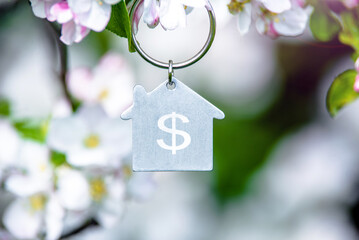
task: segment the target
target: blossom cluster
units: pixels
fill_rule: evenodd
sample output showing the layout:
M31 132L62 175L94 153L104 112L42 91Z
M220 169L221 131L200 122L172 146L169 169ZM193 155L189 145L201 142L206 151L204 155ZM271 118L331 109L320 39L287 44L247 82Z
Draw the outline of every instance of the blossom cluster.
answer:
M86 37L91 30L98 32L104 31L110 19L111 13L111 5L117 3L122 0L86 0L82 1L74 0L30 0L34 14L38 17L47 19L47 20L52 22L56 21L62 25L62 33L61 40L66 44L78 43L85 37Z
M279 36L297 36L303 33L306 27L310 15L312 11L312 7L305 4L305 0L231 0L227 7L232 14L238 15L238 28L241 35L246 34L249 30L253 18L255 18L255 23L257 31L261 34L266 35L272 38L275 38Z
M81 1L75 0L30 0L34 14L38 17L45 18L51 22L56 22L62 25L62 30L61 41L68 45L82 41L88 35L91 30L98 32L103 31L109 22L111 15L111 6L125 0L85 0ZM142 0L139 11L136 14L135 20L137 25L143 15L143 21L152 29L160 23L165 30L173 30L179 27L184 27L186 24L186 15L191 12L193 7L203 7L208 3L207 0Z
M95 69L83 68L78 68L68 72L67 83L74 98L81 103L74 114L67 101L61 100L54 110L52 115L40 129L46 137L44 141L35 141L30 138L24 138L22 133L10 117L0 117L0 181L1 191L10 193L13 199L4 212L2 221L4 226L15 239L58 239L62 234L70 232L83 224L90 219L94 219L99 225L107 228L113 226L120 220L127 201L132 200L142 200L149 197L155 186L152 174L148 173L133 173L130 166L131 150L131 127L118 116L132 103L133 76L130 69L124 60L117 54L106 54Z
M208 3L208 0L152 0L144 0L138 13L137 14L136 23L137 25L143 13L143 20L150 28L154 28L159 24L166 30L173 30L177 28L186 26L186 15L188 14L195 8L205 7Z

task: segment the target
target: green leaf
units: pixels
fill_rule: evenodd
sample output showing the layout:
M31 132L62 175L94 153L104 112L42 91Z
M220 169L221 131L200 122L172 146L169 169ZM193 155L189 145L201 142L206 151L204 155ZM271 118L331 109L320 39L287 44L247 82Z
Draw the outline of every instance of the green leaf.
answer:
M8 101L4 99L0 99L0 116L9 116L11 114L11 110L9 101Z
M112 6L111 18L106 28L110 31L121 37L127 38L128 39L129 51L131 52L135 52L135 50L133 46L131 34L131 23L128 11L127 12L126 2L123 0L120 2Z
M15 128L19 133L22 138L27 139L33 140L41 143L45 143L46 139L47 132L48 126L48 121L36 122L29 121L25 120L20 120L22 121L16 121L12 123Z
M341 14L343 27L343 31L339 34L339 39L342 43L350 46L357 52L359 52L359 25L358 21L353 14L354 13L348 12L346 12Z
M331 116L335 117L340 110L345 106L349 104L355 100L359 97L359 93L354 90L354 84L357 73L355 70L351 69L344 72L335 78L327 94L327 109Z
M62 153L55 151L51 151L51 163L56 167L58 167L68 162L66 160L66 155Z
M317 40L326 42L331 40L337 35L341 28L341 26L339 22L333 15L329 9L326 5L322 3L319 3L314 6L314 10L310 18L310 28L313 35Z

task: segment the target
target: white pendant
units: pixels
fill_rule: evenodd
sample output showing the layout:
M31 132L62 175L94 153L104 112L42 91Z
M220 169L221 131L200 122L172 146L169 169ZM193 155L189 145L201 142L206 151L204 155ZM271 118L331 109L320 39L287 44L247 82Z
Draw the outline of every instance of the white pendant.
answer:
M133 131L132 143L133 147L133 171L211 171L213 168L213 118L220 119L224 119L224 113L199 95L177 79L173 78L174 88L171 90L167 80L150 93L146 93L145 89L141 86L137 85L134 89L134 98L133 105L122 114L121 118L125 120L132 119L133 121L132 127Z

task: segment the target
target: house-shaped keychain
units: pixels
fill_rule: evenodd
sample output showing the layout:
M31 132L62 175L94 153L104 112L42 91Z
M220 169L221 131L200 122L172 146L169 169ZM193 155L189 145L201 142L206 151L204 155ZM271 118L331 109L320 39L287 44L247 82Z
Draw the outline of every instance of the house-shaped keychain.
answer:
M132 129L133 127L133 171L209 171L213 169L213 118L220 119L224 119L224 113L199 95L177 79L173 78L174 89L170 88L168 81L164 82L150 93L146 93L145 89L141 86L137 85L134 89L134 98L133 105L122 114L121 118L125 120L133 119Z

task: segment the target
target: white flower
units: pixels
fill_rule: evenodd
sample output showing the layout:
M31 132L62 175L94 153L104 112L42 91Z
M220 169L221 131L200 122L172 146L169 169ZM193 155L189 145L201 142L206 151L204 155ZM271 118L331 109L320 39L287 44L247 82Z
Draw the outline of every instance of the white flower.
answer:
M195 8L207 6L206 5L208 0L161 0L160 5L160 22L162 26L165 30L173 30L179 27L185 27L186 25L186 8L189 7L197 7Z
M46 232L46 239L56 239L60 236L62 229L62 220L64 213L62 208L53 194L53 170L49 160L49 152L46 146L33 142L23 142L20 152L17 165L20 173L11 175L6 179L5 186L6 190L14 194L18 197L6 210L4 214L3 221L5 226L15 237L23 239L35 239L39 233ZM42 225L44 221L45 226Z
M131 130L129 125L120 119L109 119L101 107L93 106L86 106L79 109L76 114L70 117L59 119L53 119L50 124L47 142L51 148L66 154L68 162L74 166L112 166L120 164L122 158L130 153L131 147Z
M70 45L75 42L77 43L87 36L90 30L93 30L99 32L104 30L110 20L111 12L111 5L119 2L121 0L66 0L30 0L32 5L33 11L35 15L41 18L46 18L50 21L56 21L62 25L62 35L60 39L66 44Z
M156 0L144 0L144 6L143 19L146 24L151 28L153 28L157 26L159 22L159 10L160 10L159 6L159 2Z
M17 160L17 166L22 173L12 175L8 177L5 183L5 187L8 191L13 193L21 197L25 197L39 193L48 191L52 186L52 173L53 169L49 162L49 152L46 146L31 141L27 141L22 143L19 156Z
M238 15L238 19L237 23L238 29L241 35L245 35L249 30L249 28L251 24L252 5L250 1L246 0L242 0L236 1L238 0L233 0L228 4L228 8L231 13L235 15Z
M57 189L56 194L60 202L63 207L69 210L78 211L82 211L88 209L91 203L90 196L90 187L84 175L80 172L76 170L71 169L67 167L63 167L58 170L58 178Z
M67 80L69 88L73 96L87 104L100 104L110 117L118 117L126 108L132 104L132 91L134 83L134 78L131 70L125 60L120 55L109 53L104 56L100 61L99 65L92 70L87 68L78 68L69 72Z
M68 0L68 3L71 9L75 14L78 21L81 25L86 27L92 30L99 32L104 30L108 23L111 15L111 5L119 2L121 0L80 0L82 1L76 0Z
M62 205L65 208L72 211L79 211L84 214L92 209L93 211L93 216L103 227L111 227L116 223L117 223L122 215L125 196L125 187L123 179L111 173L106 174L106 178L99 174L92 176L91 174L87 174L91 176L85 176L82 172L65 167L59 170L59 175L57 195Z
M310 8L304 9L298 6L294 6L289 10L283 12L279 14L271 13L265 13L257 19L256 26L259 33L267 35L274 38L280 35L287 36L297 36L303 33L309 18L310 12Z
M125 192L125 185L123 179L116 176L108 176L104 178L99 177L95 177L90 180L91 191L91 195L92 199L97 206L97 211L95 217L99 222L102 227L108 228L113 227L121 219L123 212L124 208Z
M6 169L6 168L16 164L16 161L19 150L21 140L16 131L11 125L8 121L0 119L0 178L1 180L2 170Z
M51 240L58 239L61 234L62 228L62 220L64 215L64 211L56 199L52 195L48 198L44 195L34 195L27 198L18 198L7 207L3 216L3 222L7 230L18 239L37 239L39 233L46 232L46 239Z

